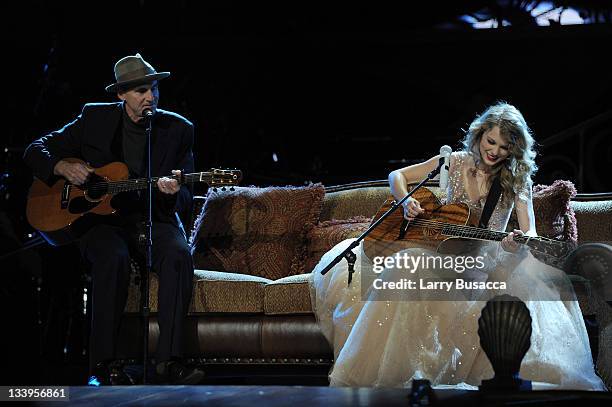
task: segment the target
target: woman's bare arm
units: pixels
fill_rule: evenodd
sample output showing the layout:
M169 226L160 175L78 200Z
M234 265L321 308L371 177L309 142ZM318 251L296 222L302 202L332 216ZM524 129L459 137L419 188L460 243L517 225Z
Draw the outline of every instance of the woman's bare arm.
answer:
M439 154L424 162L399 169L391 172L388 177L391 193L397 201L403 199L408 193L408 185L419 182L427 176L432 171L436 168L439 162ZM418 201L411 197L404 202L404 215L407 219L411 219L415 217L423 211Z

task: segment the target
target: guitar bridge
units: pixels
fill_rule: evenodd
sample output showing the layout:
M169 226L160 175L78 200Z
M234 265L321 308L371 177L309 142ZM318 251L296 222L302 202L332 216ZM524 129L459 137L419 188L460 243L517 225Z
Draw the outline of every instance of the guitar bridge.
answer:
M70 194L71 187L72 185L68 182L67 181L64 185L61 196L61 209L65 209L68 207Z

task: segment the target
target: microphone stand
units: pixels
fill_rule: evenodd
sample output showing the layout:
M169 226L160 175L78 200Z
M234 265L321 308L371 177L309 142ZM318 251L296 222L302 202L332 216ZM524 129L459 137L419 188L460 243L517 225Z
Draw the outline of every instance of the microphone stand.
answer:
M398 208L421 187L428 181L432 179L439 174L440 170L444 164L445 159L444 156L440 157L438 166L433 170L403 198L399 201L392 205L390 209L386 212L378 219L341 253L328 264L320 273L324 275L334 266L344 258L347 260L349 273L348 276L348 285L350 285L352 281L352 275L354 272L354 266L356 259L356 255L352 250L359 245L359 243L377 227L381 222Z
M153 113L151 110L145 110L143 115L147 123L145 132L146 134L146 156L147 176L146 205L147 217L145 223L145 251L146 263L144 279L142 309L142 313L144 325L144 338L143 342L144 346L143 361L143 384L147 384L148 378L149 336L150 303L149 299L150 285L149 281L152 269L152 247L153 243L152 238L152 202L153 182L151 171L151 140Z

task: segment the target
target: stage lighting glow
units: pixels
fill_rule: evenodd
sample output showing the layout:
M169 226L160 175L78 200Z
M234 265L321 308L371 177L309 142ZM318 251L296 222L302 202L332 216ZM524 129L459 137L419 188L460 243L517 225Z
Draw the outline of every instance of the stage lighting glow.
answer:
M544 1L539 3L530 10L521 10L528 12L535 20L538 26L563 25L573 25L589 23L589 21L584 20L576 9L569 7L556 6L551 1ZM498 28L500 23L498 17L488 8L475 13L460 16L459 19L469 24L474 28L479 29L483 29ZM506 19L501 19L501 26L513 26L512 22Z
M100 383L97 377L95 376L91 376L88 381L88 386L92 386L99 387L100 385Z

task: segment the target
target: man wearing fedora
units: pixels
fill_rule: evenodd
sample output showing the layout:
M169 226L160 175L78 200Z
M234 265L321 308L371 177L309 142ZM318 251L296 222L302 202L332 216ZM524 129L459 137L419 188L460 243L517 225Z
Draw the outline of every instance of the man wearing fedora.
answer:
M117 95L119 103L87 103L77 118L60 129L32 142L25 152L24 159L37 178L51 185L61 177L76 185L86 183L94 169L119 160L128 166L131 177L146 177L146 159L145 110L153 113L151 164L152 176L159 177L153 200L153 269L159 278L158 307L159 339L155 356L157 382L173 384L196 384L204 377L201 370L188 368L181 363L184 323L191 299L193 280L193 264L184 230L177 214L189 211L192 199L190 188L164 176L179 170L194 172L194 163L192 150L194 131L192 123L178 114L157 108L159 98L158 81L170 76L170 72L158 72L138 54L122 58L115 65L114 70L116 82L106 87L106 91ZM130 256L143 252L137 243L137 238L145 213L145 194L120 193L113 200L113 206L118 209L118 214L93 227L80 239L79 246L83 258L91 265L92 285L92 318L90 340L90 371L102 384L127 384L135 382L115 361L115 345L121 319L126 302L131 269ZM74 163L64 160L71 157L78 158L89 164Z

